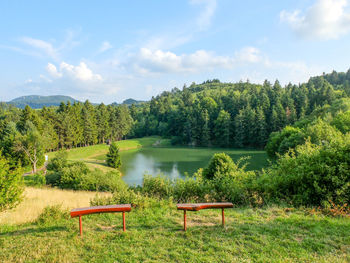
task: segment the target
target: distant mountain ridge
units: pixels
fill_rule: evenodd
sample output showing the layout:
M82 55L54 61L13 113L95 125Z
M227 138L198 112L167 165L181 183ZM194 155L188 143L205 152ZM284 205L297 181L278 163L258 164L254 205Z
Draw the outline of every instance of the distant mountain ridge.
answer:
M7 103L15 106L22 109L27 105L34 109L38 109L43 107L46 106L46 107L53 106L59 106L61 102L63 102L67 103L68 101L71 103L77 102L79 101L69 96L59 95L46 96L36 95L29 95L27 96L22 96L14 99L8 102Z
M79 101L69 96L61 95L44 96L38 95L29 95L27 96L22 96L14 99L8 102L7 103L15 106L22 109L27 105L34 109L39 109L45 106L47 107L52 106L59 106L62 102L67 103L68 101L73 104L75 102L79 102ZM120 104L115 102L111 104L114 105L118 105L123 104L129 106L133 104L137 105L142 103L146 101L137 100L130 98L125 100L121 103ZM99 105L95 103L91 104L97 105Z

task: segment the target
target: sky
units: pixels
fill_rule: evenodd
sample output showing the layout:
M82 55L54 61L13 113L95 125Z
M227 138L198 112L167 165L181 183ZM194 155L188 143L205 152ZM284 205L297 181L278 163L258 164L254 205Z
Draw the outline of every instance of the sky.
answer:
M273 83L277 78L282 84L305 82L310 77L334 70L347 71L350 67L350 0L255 0L236 1L228 0L187 0L165 1L161 0L107 1L78 0L72 1L21 1L0 1L0 101L8 101L18 96L33 95L68 95L82 101L88 100L97 103L121 102L126 99L148 100L164 91L189 85L193 82L197 83L216 78L223 82L249 81L253 83L261 83L266 79Z

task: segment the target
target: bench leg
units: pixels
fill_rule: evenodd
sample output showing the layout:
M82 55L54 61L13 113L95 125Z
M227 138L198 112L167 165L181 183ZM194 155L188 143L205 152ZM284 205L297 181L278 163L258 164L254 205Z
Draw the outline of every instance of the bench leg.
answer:
M80 235L82 238L83 233L82 232L82 216L79 216L79 227Z
M123 222L123 231L125 232L126 231L125 218L125 212L122 212Z
M187 228L186 223L186 210L184 210L184 230L185 232Z
M222 226L226 225L225 224L224 210L224 208L222 208Z

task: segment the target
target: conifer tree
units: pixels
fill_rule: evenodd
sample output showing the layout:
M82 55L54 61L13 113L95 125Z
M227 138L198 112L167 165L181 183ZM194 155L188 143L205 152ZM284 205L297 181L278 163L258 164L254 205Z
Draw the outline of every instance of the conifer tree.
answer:
M119 149L118 145L114 142L110 145L109 149L109 153L108 151L106 162L109 167L116 168L120 168L121 164L121 161L119 153Z

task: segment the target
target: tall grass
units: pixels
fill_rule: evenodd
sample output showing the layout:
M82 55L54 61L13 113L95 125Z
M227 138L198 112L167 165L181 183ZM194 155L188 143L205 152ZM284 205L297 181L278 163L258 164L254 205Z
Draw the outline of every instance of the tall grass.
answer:
M90 200L94 198L97 194L101 196L108 196L108 193L100 193L88 191L80 191L66 190L47 188L38 188L26 187L24 194L24 200L19 206L14 209L0 213L0 224L17 224L31 222L37 219L37 218L46 206L61 205L63 209L69 209L88 206L90 205Z

